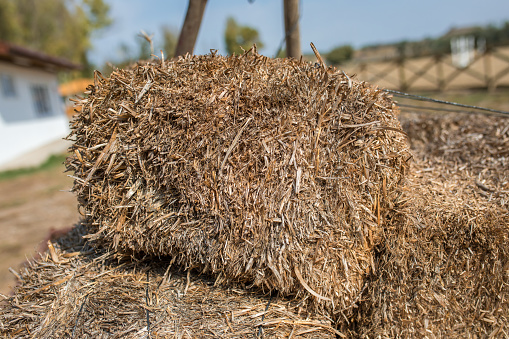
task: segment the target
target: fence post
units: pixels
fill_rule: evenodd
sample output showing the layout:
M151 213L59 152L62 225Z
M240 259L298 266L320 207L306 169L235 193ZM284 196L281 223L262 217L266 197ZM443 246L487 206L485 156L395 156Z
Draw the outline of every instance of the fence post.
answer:
M442 92L445 88L445 84L443 66L443 55L437 55L435 56L437 75L437 82L438 90Z
M484 54L483 63L485 76L486 86L489 92L493 92L496 88L496 83L495 78L492 73L492 67L491 63L492 53L492 49L490 48L485 50Z
M404 66L405 68L404 61L404 57L402 57L395 61L398 68L399 72L398 71L399 77L399 86L401 91L406 91L408 90L408 86L406 82L405 71Z

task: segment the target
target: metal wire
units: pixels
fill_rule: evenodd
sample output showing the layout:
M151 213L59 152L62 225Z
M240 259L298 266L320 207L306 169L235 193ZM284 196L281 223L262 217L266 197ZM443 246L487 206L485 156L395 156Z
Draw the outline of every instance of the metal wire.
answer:
M77 327L78 323L80 319L80 315L87 300L89 294L86 294L82 303L79 309L78 313L76 317L76 321L72 331L71 338L74 338L75 334L75 331Z
M411 105L398 103L397 106L401 108L407 108L412 109L416 112L420 110L428 110L440 112L448 112L464 114L480 114L478 113L489 115L501 116L505 116L507 114L498 113L486 112L482 112L482 113L474 110L452 109L440 107L425 106Z
M265 316L269 308L272 301L273 296L275 296L271 292L269 300L267 304L264 312L262 316L261 322L263 323ZM263 338L263 328L261 323L259 326L259 329L257 337L258 338L260 339Z
M147 278L146 295L146 307L147 305L146 313L147 331L147 338L150 338L150 316L148 306L149 308L149 271L147 270L146 274Z
M509 115L509 111L504 111L488 108L477 106L469 105L448 101L436 99L431 98L413 94L411 94L394 90L386 89L385 88L385 92L393 94L394 96L413 100L424 101L442 104L450 105L458 107L468 108L482 111L487 112L500 114L505 115Z

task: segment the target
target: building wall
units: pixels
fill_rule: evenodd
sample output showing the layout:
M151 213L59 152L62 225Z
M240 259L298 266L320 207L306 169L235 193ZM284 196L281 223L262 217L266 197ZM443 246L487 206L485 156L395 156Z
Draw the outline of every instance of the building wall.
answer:
M45 118L51 116L64 115L64 105L58 93L58 83L56 74L33 68L23 67L15 65L10 63L0 62L0 77L5 76L10 76L13 81L15 94L12 96L5 96L0 80L0 116L5 123L14 122ZM49 95L49 106L50 112L44 115L38 114L36 104L34 100L33 88L38 86L46 88Z
M67 118L64 112L64 104L58 92L58 83L56 74L37 69L18 66L0 61L0 167L28 152L65 137L69 131ZM5 95L1 79L2 74L12 77L15 95ZM41 108L41 103L36 103L37 92L42 88L46 88L45 92L47 97Z
M19 158L42 147L60 140L68 134L68 119L64 116L59 116L38 120L34 120L5 124L0 123L0 170L10 168L9 163L13 161L23 164L37 165L39 163L46 159L38 159L34 161L36 159L27 159L21 162ZM46 154L45 157L49 156L51 154Z

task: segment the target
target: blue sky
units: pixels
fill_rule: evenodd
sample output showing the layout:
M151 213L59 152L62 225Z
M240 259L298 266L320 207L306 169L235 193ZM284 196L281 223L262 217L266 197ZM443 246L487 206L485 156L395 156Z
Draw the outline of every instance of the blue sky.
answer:
M312 52L308 43L313 42L320 51L326 52L336 46L350 44L357 48L368 44L397 42L403 40L416 40L426 37L437 37L447 32L450 28L475 25L498 24L509 20L509 0L428 0L424 1L400 0L379 1L371 0L301 0L301 44L304 53ZM178 31L184 21L188 0L106 0L111 6L111 16L114 21L113 25L93 39L94 49L89 55L92 62L100 64L108 60L119 59L121 42L135 47L136 36L142 29L150 34L155 33L155 41L162 25L168 25ZM275 54L283 36L283 0L255 0L252 4L246 0L209 0L207 5L195 48L195 54L206 54L211 49L216 49L222 54L226 54L223 37L227 16L233 16L239 24L248 25L257 29L266 47L259 52L271 57Z

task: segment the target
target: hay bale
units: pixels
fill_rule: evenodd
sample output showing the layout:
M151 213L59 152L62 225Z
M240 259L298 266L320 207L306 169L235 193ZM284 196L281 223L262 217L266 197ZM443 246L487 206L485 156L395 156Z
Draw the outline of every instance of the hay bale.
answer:
M110 247L125 251L136 251L122 237L117 244L109 242L115 231L96 233L96 251L84 244L82 237L90 237L89 231L101 229L89 210L88 230L79 226L41 257L19 272L20 282L13 296L0 304L0 334L9 337L93 337L108 336L128 338L146 336L148 323L154 337L244 337L258 334L261 326L267 337L286 338L296 336L315 338L339 336L371 338L386 337L507 338L509 333L509 224L507 180L509 172L500 144L508 140L507 121L492 121L484 130L482 148L469 138L462 144L460 134L466 129L481 131L475 122L486 123L481 119L471 119L467 126L442 132L455 142L441 144L431 154L415 147L416 160L403 180L386 192L389 198L381 210L380 225L371 229L378 232L374 241L367 244L366 255L372 262L371 272L362 276L363 286L349 306L335 309L328 317L309 318L303 300L282 297L283 292L272 298L241 289L216 286L213 279L198 277L188 270L186 275L169 268L176 260L204 271L205 265L197 265L194 258L182 262L182 256L171 253L169 258L129 261L107 251ZM75 154L83 163L96 151L95 159L122 157L126 163L106 172L118 174L110 179L90 162L84 174L92 172L89 197L79 196L96 204L102 186L93 178L102 176L105 183L126 180L118 173L132 174L138 160L137 153L103 153L104 145L93 149L75 147ZM328 275L324 263L339 261L332 250L319 253L319 267L312 262L313 268ZM307 254L317 246L315 242L295 235L293 239ZM95 122L88 126L78 119L75 125L90 131L114 124L104 118L104 123ZM361 253L355 240L342 238L351 253ZM410 137L423 134L416 126L429 126L429 122L414 121ZM231 236L223 245L232 253L241 247L231 245ZM351 275L343 280L345 289L353 287ZM302 268L299 272L303 280L313 276ZM224 275L231 266L225 259L224 269L215 275ZM463 158L456 150L461 144L465 153L471 156ZM345 266L336 266L338 277L345 274ZM345 300L355 294L349 291L339 295ZM173 234L181 236L186 230L176 227ZM284 253L284 258L294 260L293 253ZM70 159L69 166L82 166L74 160ZM338 222L331 227L345 227L346 223ZM137 120L126 120L131 126L137 126ZM341 243L333 237L320 240ZM204 247L202 240L189 243ZM441 126L449 122L438 119L436 123ZM350 195L349 185L340 187ZM309 287L295 293L302 296ZM332 319L339 313L343 320ZM104 102L104 97L96 96L96 100ZM316 223L317 227L325 227L326 223ZM129 138L125 134L117 143ZM201 227L218 227L212 223ZM315 206L328 203L324 199ZM238 164L232 160L227 166ZM125 183L127 192L132 188Z
M376 250L377 271L370 282L362 308L359 327L362 334L369 337L439 337L472 338L476 337L507 338L509 334L509 192L508 187L509 169L506 156L509 137L509 120L505 118L453 115L436 117L412 115L401 121L411 140L415 161L401 187L401 197L396 200L381 241Z
M396 207L398 211L393 222L395 226L385 229L384 239L378 248L377 263L379 270L369 285L369 291L364 305L362 331L365 336L400 337L454 337L459 338L484 337L507 338L509 331L509 212L494 203L483 201L484 197L476 196L470 188L468 193L457 184L452 177L442 183L437 173L422 178L409 176L409 182ZM451 188L456 192L451 194Z
M502 207L509 208L509 121L507 117L453 114L437 116L422 116L414 114L403 117L402 123L405 130L410 135L411 147L414 154L425 162L420 167L441 170L446 170L448 174L454 175L458 181L466 181L477 194L484 197Z
M86 99L80 100L83 109L73 120L71 137L74 141L66 167L75 173L74 189L89 228L89 238L97 244L123 253L173 257L181 267L191 267L215 276L218 283L233 283L294 296L320 310L329 309L348 318L363 291L365 278L374 267L372 249L378 242L385 214L403 174L409 156L393 102L386 93L368 84L350 79L343 72L289 59L271 59L255 54L247 53L241 56L188 56L175 61L139 64L130 69L114 71L108 79L97 74Z
M299 309L296 304L280 298L265 296L240 290L222 288L214 286L213 282L193 275L188 275L169 269L169 261L119 262L103 251L94 252L79 239L86 233L79 224L69 235L61 239L39 258L31 261L18 272L20 280L13 296L0 303L0 336L7 338L198 338L236 338L257 337L260 333L269 338L288 338L292 336L302 338L333 338L339 332L332 328L329 320L312 318L306 319L297 313Z

